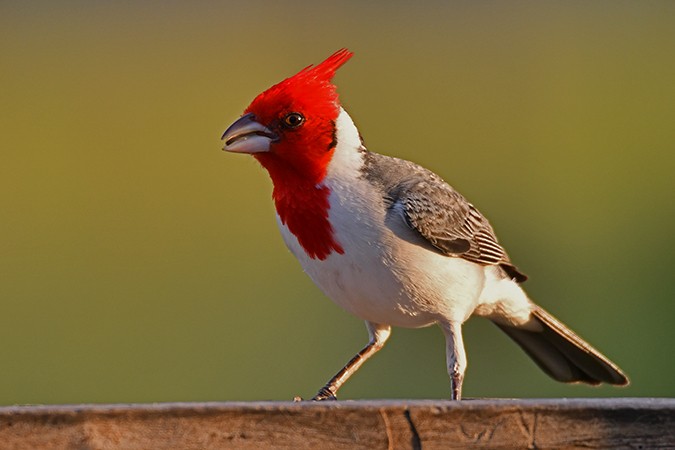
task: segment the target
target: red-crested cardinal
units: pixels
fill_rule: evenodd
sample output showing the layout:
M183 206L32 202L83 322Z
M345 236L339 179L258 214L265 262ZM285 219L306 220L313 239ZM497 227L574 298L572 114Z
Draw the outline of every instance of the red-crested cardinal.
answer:
M451 399L460 399L467 361L462 338L462 324L473 314L488 318L518 344L544 372L560 382L625 385L630 383L620 368L528 298L520 285L527 277L516 268L498 242L490 223L476 208L437 175L412 162L368 151L353 121L339 103L335 85L331 81L336 71L354 54L343 48L316 66L309 66L258 95L244 112L223 134L224 151L252 154L268 172L272 180L277 222L285 243L317 286L338 305L366 322L370 342L315 395L314 400L335 399L338 390L363 363L384 346L393 326L417 328L439 323L446 340L447 367L451 383Z

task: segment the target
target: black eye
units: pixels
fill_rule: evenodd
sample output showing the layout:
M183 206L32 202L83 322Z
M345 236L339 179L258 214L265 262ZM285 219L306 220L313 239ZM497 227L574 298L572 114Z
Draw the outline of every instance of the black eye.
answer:
M283 119L284 125L288 128L296 128L303 124L305 120L304 116L301 113L293 112L286 115Z

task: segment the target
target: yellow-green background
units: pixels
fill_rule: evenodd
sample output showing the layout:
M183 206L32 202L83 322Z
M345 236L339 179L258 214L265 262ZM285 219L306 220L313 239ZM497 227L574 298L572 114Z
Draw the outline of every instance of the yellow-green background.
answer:
M491 324L476 318L465 326L469 365L464 394L475 397L608 396L672 396L675 392L675 235L675 2L652 2L222 2L38 1L0 3L0 404L288 399L311 395L367 341L364 326L326 299L303 273L280 239L273 216L268 176L251 157L222 153L219 136L258 92L346 45L357 54L335 77L342 99L372 150L408 158L433 169L460 190L490 218L513 260L530 278L526 285L531 296L620 364L633 379L628 389L570 387L552 382ZM421 330L395 329L388 346L341 391L343 398L447 398L443 335L433 327Z

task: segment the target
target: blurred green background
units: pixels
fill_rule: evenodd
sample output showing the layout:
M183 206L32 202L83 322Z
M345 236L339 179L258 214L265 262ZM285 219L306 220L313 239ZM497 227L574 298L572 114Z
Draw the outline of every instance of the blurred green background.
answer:
M477 318L464 327L469 363L464 395L474 397L674 396L675 286L675 3L671 2L348 2L54 2L0 2L0 404L290 399L310 396L368 340L364 326L321 295L283 245L274 220L269 177L251 157L222 153L219 136L260 91L344 46L357 54L335 77L342 98L371 150L411 159L433 169L461 191L489 217L514 261L530 278L526 287L531 296L622 366L634 383L625 389L561 385L548 379L496 326ZM361 370L340 393L342 398L448 398L442 332L433 327L420 330L395 329L387 347Z

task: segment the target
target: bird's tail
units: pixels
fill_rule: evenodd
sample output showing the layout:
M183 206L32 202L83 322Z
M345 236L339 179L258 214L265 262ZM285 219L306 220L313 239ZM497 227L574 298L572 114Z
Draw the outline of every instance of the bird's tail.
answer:
M619 367L595 349L547 312L535 304L532 313L532 318L541 326L526 329L500 323L493 322L500 328L524 350L544 372L556 380L569 383L580 382L596 385L602 383L624 386L629 384L629 380ZM532 328L541 328L536 331L531 331Z

